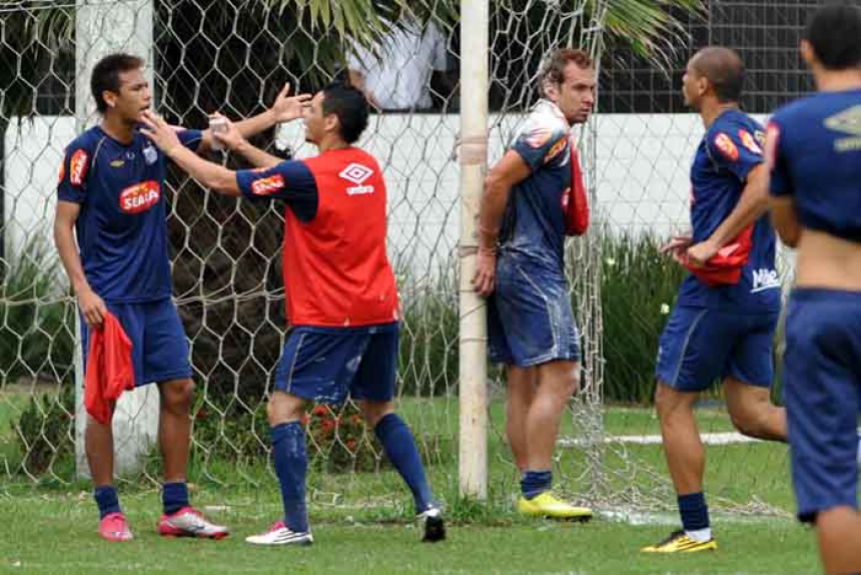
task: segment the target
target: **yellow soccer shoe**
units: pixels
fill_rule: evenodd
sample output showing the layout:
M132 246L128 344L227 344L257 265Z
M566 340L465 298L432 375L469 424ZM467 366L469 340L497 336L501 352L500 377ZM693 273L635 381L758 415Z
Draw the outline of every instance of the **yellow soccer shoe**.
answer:
M692 539L681 529L672 533L669 537L654 545L645 547L640 551L648 553L690 553L702 551L710 551L717 550L718 546L716 541L713 537L709 540L705 542L699 542Z
M589 521L593 516L591 509L584 507L577 507L570 504L559 499L549 492L545 492L531 499L527 499L521 495L518 500L517 509L521 514L566 520Z

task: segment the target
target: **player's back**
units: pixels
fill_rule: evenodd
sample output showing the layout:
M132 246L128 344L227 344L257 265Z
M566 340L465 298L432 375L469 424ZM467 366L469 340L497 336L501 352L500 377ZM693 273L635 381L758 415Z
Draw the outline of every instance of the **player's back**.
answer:
M299 325L365 325L390 322L397 319L398 301L394 275L386 253L386 188L381 169L374 157L358 148L332 150L304 161L316 180L319 196L317 213L311 222L303 223L290 217L286 229L284 259L285 280L292 323Z
M800 285L861 290L861 89L841 92L823 92L795 102L779 110L774 116L769 126L770 161L774 164L771 189L779 195L792 195L799 222L805 228L799 241L796 283Z

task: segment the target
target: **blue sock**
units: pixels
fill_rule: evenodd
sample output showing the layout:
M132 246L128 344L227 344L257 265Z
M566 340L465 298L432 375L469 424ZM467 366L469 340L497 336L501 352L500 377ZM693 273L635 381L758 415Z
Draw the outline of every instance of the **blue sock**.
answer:
M185 507L189 506L189 498L186 482L172 482L170 483L164 483L162 495L163 503L163 509L165 514L170 515L175 513Z
M678 496L678 504L684 531L694 531L709 528L710 526L707 506L703 492L698 492L690 494Z
M528 470L522 474L521 483L521 488L522 494L525 498L530 500L551 489L552 481L552 471L532 471Z
M405 481L412 492L414 498L416 513L421 513L435 505L430 487L426 478L425 471L413 437L409 429L402 419L397 414L391 413L382 418L373 430L382 445L389 460Z
M116 513L121 512L121 510L118 499L118 494L116 488L113 486L110 485L106 486L97 487L94 492L94 497L99 509L100 519L111 513Z
M279 480L287 527L294 532L305 532L309 531L305 497L305 486L308 463L304 427L298 422L295 421L281 424L271 428L272 450L276 472Z

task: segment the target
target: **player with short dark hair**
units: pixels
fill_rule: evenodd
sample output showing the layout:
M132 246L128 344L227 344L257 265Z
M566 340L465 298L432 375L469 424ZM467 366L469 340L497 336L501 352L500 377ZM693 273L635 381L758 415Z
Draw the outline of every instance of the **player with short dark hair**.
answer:
M701 116L706 129L692 165L690 206L692 237L677 237L663 249L692 271L681 286L677 302L660 339L656 369L657 385L655 401L660 419L664 452L676 493L683 528L657 544L642 549L646 552L674 553L716 550L703 489L705 453L698 431L694 408L699 395L719 379L723 386L732 423L742 434L763 439L786 441L785 411L771 404L769 388L773 380L773 339L780 309L780 283L775 268L775 235L766 215L768 202L767 173L762 160L764 133L760 125L738 108L744 77L743 63L734 51L721 47L708 47L698 51L688 63L682 90L687 104Z
M144 60L130 54L112 54L99 61L92 71L91 86L102 120L67 146L61 168L54 232L57 249L74 291L83 321L82 340L86 368L91 330L101 329L107 311L117 318L131 341L135 385L157 382L161 397L159 428L159 441L164 461L163 516L158 526L160 534L221 538L229 533L224 527L211 524L190 506L186 481L190 431L190 412L194 387L186 337L173 300L166 222L165 177L166 157L137 130L142 112L151 106L152 92L143 71ZM105 423L89 415L84 440L100 515L99 534L110 541L126 541L133 538L113 484L113 439L110 421ZM242 123L239 128L248 136L300 115L308 96L288 97L285 86L272 109ZM210 131L184 130L177 134L184 147L199 152L209 149L212 138Z
M590 509L571 505L552 493L552 460L562 414L579 385L579 337L571 307L570 294L564 268L564 247L568 193L575 184L573 175L576 158L570 126L587 121L595 100L595 71L590 56L581 50L561 49L549 54L540 72L539 91L542 97L530 113L512 146L487 175L479 213L479 245L474 286L478 294L488 298L488 332L491 361L505 365L507 384L506 433L521 477L521 495L518 499L518 511L524 514L565 519L588 520L593 515Z
M229 148L245 156L258 169L233 171L201 159L184 148L180 139L163 121L149 114L147 133L164 152L200 182L218 192L255 201L281 200L286 204L283 261L287 314L291 327L275 378L275 390L270 396L268 408L274 464L279 479L285 515L266 532L246 538L249 543L261 545L310 545L313 541L305 505L307 451L301 418L308 400L339 404L349 395L359 402L361 411L382 444L386 454L412 491L418 516L424 524L424 540L434 542L445 538L444 522L434 499L414 439L404 421L394 411L393 401L398 357L399 308L396 282L386 251L386 186L380 166L370 154L353 145L367 125L368 105L363 94L354 88L333 83L315 95L305 116L306 140L319 147L320 155L302 160L282 161L252 146L232 128L218 136Z
M771 171L772 216L783 243L797 249L795 284L789 300L786 333L784 394L787 408L792 476L800 521L815 523L823 565L828 574L861 573L861 516L858 512L858 437L857 430L861 400L861 10L857 6L835 5L819 9L808 22L800 52L812 73L819 92L778 109L768 126L767 156Z

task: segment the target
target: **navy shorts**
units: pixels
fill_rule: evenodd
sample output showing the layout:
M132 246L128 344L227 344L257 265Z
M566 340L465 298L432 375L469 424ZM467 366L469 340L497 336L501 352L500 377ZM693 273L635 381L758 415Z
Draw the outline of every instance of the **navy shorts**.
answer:
M334 404L344 403L348 395L357 400L388 401L394 397L395 383L397 373L399 326L397 322L380 325L338 328L299 326L292 329L289 333L275 377L275 388L305 399Z
M193 373L189 359L189 348L183 326L176 308L172 300L168 298L154 302L140 303L117 303L105 302L107 308L119 321L133 345L132 352L136 386L180 379L191 378ZM88 329L82 318L82 344L85 370L88 353Z
M564 277L549 273L521 258L504 255L498 259L495 290L488 300L488 330L490 357L493 362L522 367L528 367L556 360L579 361L578 331L572 314L570 293Z
M786 328L785 375L784 395L787 411L792 474L799 520L807 522L815 521L817 513L841 506L857 507L858 467L857 461L858 441L857 425L861 398L861 293L819 289L797 289L790 296Z
M683 392L698 392L706 389L716 381L731 377L749 385L770 387L774 376L773 344L779 313L754 314L704 308L677 306L673 311L660 338L658 356L656 364L656 377L661 382Z

